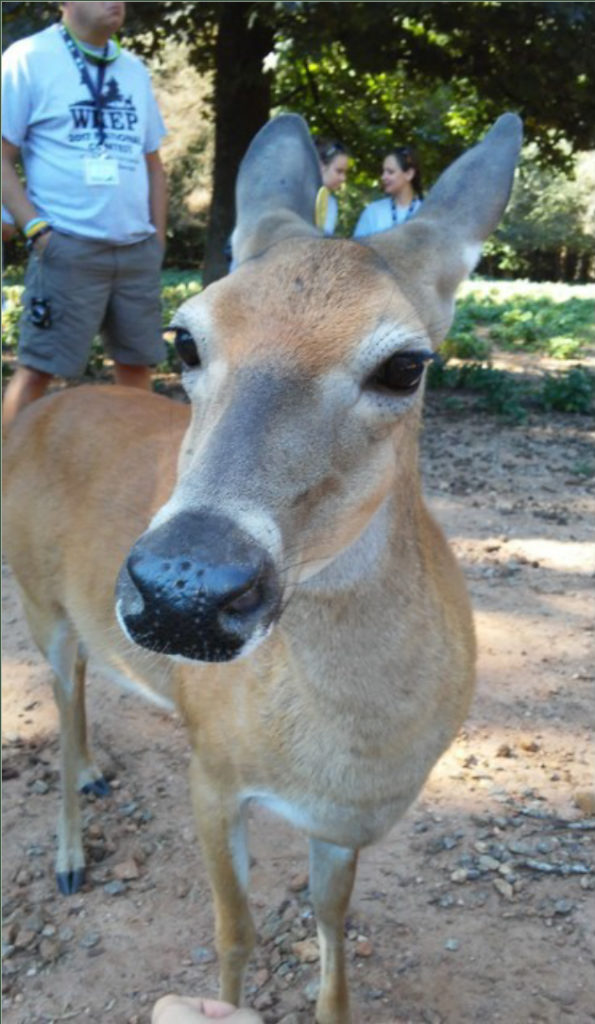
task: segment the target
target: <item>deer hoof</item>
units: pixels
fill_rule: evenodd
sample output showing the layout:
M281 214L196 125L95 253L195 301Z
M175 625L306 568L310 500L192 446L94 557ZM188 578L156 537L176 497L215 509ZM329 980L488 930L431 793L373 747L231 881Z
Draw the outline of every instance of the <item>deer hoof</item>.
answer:
M90 782L85 784L81 787L80 792L86 795L89 794L93 794L98 797L105 797L111 795L111 788L106 779L102 775L100 777Z
M64 872L58 872L56 876L58 888L63 895L72 895L79 891L85 880L85 868L81 868L70 871Z

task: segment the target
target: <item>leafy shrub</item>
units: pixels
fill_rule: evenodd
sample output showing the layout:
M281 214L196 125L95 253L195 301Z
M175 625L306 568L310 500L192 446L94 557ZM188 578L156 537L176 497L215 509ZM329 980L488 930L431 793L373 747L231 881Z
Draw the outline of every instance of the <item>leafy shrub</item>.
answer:
M595 392L595 377L580 365L560 374L549 374L545 376L539 398L540 404L547 412L552 410L569 413L589 413Z
M455 343L452 351L445 349L446 354L460 358L486 359L490 345L513 351L520 350L543 353L560 359L577 358L583 354L585 347L595 341L595 287L589 286L541 285L528 282L492 282L472 281L463 287L447 344L453 339ZM474 353L466 337L470 334L477 336L478 330L487 350L484 354L478 347ZM461 335L465 336L460 354L456 350L456 341ZM462 354L466 344L470 355Z
M573 338L566 336L556 336L547 340L546 353L553 358L561 360L575 359L580 356L584 346L580 339Z
M489 357L492 345L488 339L479 337L472 331L457 331L459 332L449 334L446 340L441 347L441 351L445 358L450 358L483 360Z

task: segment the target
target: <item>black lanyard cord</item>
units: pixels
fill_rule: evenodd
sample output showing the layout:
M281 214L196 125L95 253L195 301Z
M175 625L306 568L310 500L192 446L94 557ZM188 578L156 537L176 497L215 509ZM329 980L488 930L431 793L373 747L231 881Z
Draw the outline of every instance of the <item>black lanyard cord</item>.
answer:
M60 26L60 30L65 43L81 75L81 79L87 87L91 97L95 114L96 127L99 147L103 147L106 136L106 132L102 114L104 99L102 93L106 69L106 58L108 50L108 43L105 44L103 55L97 58L98 62L97 81L94 83L90 73L89 66L81 51L64 26Z

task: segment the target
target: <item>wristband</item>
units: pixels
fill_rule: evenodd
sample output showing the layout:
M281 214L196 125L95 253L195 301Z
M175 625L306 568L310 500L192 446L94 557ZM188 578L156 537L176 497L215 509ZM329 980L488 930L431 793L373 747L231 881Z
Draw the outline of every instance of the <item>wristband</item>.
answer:
M25 243L28 250L32 249L35 242L38 238L52 231L52 226L48 223L44 221L41 226L30 235L27 238Z
M35 217L28 221L22 229L24 234L27 238L32 236L32 234L36 233L35 230L38 226L44 226L48 223L45 218L39 217Z

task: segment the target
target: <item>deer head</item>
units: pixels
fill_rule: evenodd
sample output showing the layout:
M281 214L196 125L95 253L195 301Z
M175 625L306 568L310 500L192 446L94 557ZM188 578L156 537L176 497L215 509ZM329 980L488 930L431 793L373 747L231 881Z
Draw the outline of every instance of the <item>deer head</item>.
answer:
M124 629L136 642L152 650L200 661L230 660L249 652L267 635L296 585L340 589L373 568L395 536L410 534L420 497L417 475L417 435L425 367L452 322L455 289L477 262L482 242L497 224L508 198L521 141L520 119L509 113L500 118L479 144L467 152L442 175L417 215L406 224L360 242L322 237L314 226L314 203L320 179L317 157L304 121L296 115L283 115L269 122L255 137L242 163L237 184L237 224L232 241L237 270L181 306L174 319L178 350L184 362L184 384L192 405L192 420L180 452L177 483L170 498L132 550L118 584L118 614Z

